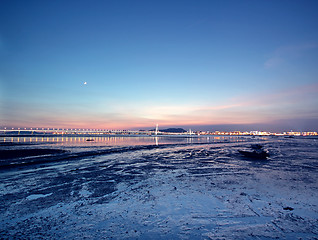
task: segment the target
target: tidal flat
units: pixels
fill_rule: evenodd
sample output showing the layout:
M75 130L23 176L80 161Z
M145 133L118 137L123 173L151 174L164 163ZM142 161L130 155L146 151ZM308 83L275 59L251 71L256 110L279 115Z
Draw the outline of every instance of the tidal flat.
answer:
M0 158L0 236L4 239L318 239L318 139L302 137L288 139L281 137L207 137L191 138L149 137L97 138L88 142L83 139L34 139L30 138L24 139L1 139L0 150L7 153ZM248 150L254 144L260 144L269 154L268 159L262 160L244 158L238 150Z

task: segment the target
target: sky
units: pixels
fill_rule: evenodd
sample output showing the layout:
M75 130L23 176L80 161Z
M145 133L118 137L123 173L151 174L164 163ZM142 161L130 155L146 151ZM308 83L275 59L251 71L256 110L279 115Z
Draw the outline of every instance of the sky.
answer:
M233 1L198 0L194 1L134 1L130 0L98 1L33 1L1 0L0 5L0 127L48 127L71 128L136 129L154 128L159 123L159 128L174 127L191 128L195 130L217 130L318 131L318 1L269 0Z

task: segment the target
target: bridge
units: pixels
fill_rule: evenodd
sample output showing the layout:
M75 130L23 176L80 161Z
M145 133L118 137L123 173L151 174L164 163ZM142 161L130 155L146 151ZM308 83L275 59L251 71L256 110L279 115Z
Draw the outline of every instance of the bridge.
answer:
M39 127L34 128L12 127L0 127L0 135L4 135L8 134L9 135L40 135L38 134L47 135L73 135L71 134L78 135L153 135L157 136L164 135L196 135L190 128L189 132L182 133L164 132L160 132L158 124L157 123L155 129L151 130L113 130L109 129L89 128L37 128Z
M101 135L106 134L104 135L121 134L125 135L136 134L144 134L155 135L155 131L149 131L127 130L116 130L88 128L18 128L14 128L0 127L0 134L32 134L92 134Z

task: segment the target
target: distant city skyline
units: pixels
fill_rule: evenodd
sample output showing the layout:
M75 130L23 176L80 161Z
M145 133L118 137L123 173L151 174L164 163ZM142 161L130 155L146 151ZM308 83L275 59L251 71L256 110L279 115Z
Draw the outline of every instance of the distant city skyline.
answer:
M96 137L102 137L106 135L117 136L119 137L123 135L129 136L135 136L139 135L155 137L169 135L188 136L215 135L223 135L258 136L318 136L318 131L295 131L291 130L287 131L275 131L253 130L240 131L240 130L229 131L207 130L209 131L200 130L196 130L190 129L186 130L182 128L173 128L159 129L157 124L155 129L131 130L133 129L98 129L76 128L23 128L0 127L0 135L3 137L21 137L32 136L36 137L41 136L58 136L62 137L75 136L79 136L92 135Z
M295 1L204 1L83 1L22 1L14 0L0 2L0 126L28 127L89 128L118 129L149 129L158 124L160 128L177 127L196 130L244 131L248 130L281 131L318 131L318 2L313 0Z

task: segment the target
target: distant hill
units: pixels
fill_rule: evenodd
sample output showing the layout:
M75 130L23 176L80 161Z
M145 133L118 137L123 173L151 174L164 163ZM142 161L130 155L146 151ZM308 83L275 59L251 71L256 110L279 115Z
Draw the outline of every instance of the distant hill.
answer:
M162 129L158 130L161 132L174 133L183 133L188 132L182 128L169 128L167 129Z
M184 129L182 128L170 128L166 129L159 129L159 132L170 133L183 133L188 132ZM155 129L151 129L147 130L141 129L142 130L138 130L142 132L143 131L155 131Z

